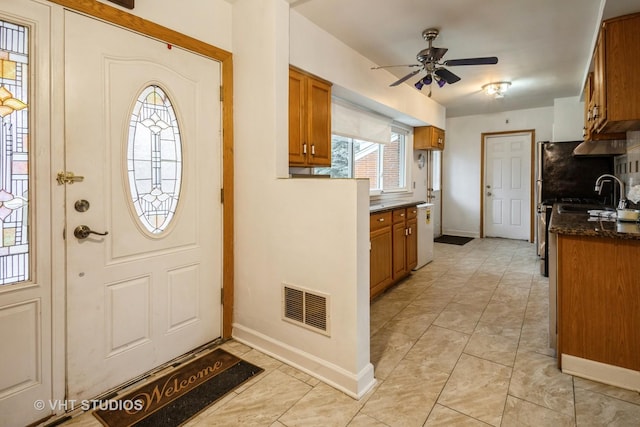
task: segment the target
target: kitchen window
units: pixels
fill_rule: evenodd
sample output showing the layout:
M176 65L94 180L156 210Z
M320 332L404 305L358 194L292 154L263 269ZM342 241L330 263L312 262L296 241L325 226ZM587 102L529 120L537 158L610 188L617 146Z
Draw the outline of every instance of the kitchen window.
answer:
M410 155L410 131L398 125L390 118L362 108L339 98L333 97L332 102L332 167L314 168L314 175L328 175L334 178L365 178L369 180L370 188L370 195L379 195L384 193L409 192Z
M378 194L392 192L408 191L407 184L407 138L408 132L401 129L391 128L389 143L380 143L338 135L332 135L332 164L330 168L315 168L314 173L318 175L329 175L333 178L365 178L369 179L371 194Z

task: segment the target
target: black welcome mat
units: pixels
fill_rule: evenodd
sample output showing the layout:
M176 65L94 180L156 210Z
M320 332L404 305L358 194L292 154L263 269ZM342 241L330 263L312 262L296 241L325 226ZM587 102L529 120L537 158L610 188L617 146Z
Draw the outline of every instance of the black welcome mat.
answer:
M139 388L114 400L102 402L98 409L93 412L101 423L109 427L125 427L134 426L171 427L180 425L217 400L249 379L263 371L263 369L253 365L221 349L217 349L205 355L188 362L174 370Z
M438 243L442 243L458 245L464 245L470 241L474 239L470 237L455 236L447 235L443 235L434 239L434 242Z

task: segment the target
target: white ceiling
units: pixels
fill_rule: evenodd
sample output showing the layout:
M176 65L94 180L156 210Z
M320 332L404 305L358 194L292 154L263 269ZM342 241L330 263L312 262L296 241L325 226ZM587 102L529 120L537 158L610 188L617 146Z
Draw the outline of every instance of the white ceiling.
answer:
M293 9L370 60L372 65L417 64L416 54L428 46L421 35L424 28L439 28L440 34L432 45L449 49L442 60L490 56L498 56L499 62L495 65L446 67L463 79L458 82L441 88L432 84L432 99L446 107L448 117L481 114L553 105L553 99L581 95L599 24L602 19L640 11L640 1L634 0L370 0L289 0ZM510 81L513 85L503 99L494 99L481 92L482 85L494 81ZM387 69L399 78L418 68L399 67ZM404 83L411 86L425 74L421 72ZM425 86L422 91L426 97L429 91ZM384 71L371 70L371 74Z

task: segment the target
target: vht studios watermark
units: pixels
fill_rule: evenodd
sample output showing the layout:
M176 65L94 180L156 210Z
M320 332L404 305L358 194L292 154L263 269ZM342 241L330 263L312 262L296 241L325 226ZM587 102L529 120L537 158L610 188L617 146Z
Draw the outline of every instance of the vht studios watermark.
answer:
M102 410L119 410L139 412L144 406L144 401L137 399L139 400L38 400L34 401L34 408L37 410L65 411L71 411L76 409L80 409L86 411L97 409Z

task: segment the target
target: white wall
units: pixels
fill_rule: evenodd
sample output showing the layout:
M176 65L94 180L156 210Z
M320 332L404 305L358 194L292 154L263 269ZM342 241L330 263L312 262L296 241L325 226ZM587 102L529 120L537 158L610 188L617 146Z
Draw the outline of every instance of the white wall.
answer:
M575 141L583 139L584 115L584 102L580 100L580 97L568 97L566 98L558 98L554 100L554 113L552 141L562 142L563 141Z
M289 4L284 0L236 0L233 5L233 29L236 205L235 314L233 333L235 338L322 379L354 397L361 397L375 382L369 356L368 183L362 180L337 180L317 178L294 179L278 178L288 173L288 76L289 54ZM321 335L282 320L281 287L283 283L330 295L331 337Z
M483 115L478 115L450 118L446 120L446 143L443 155L443 176L442 187L443 207L442 224L443 234L478 237L480 232L480 206L481 158L481 133L535 129L535 141L551 140L554 115L554 107L538 108Z
M131 10L117 5L106 0L97 0L101 2L190 36L225 50L231 51L231 15L232 5L226 0L180 0L179 3L173 0L139 0L135 2L135 8Z

